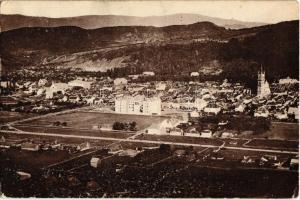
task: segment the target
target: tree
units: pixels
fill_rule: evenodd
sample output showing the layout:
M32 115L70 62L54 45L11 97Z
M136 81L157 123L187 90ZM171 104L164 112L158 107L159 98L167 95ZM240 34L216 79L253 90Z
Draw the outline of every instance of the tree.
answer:
M131 131L135 131L136 129L136 125L138 124L134 121L130 123L130 127L129 130Z
M113 125L113 130L124 130L125 129L125 125L123 123L119 122L115 122Z

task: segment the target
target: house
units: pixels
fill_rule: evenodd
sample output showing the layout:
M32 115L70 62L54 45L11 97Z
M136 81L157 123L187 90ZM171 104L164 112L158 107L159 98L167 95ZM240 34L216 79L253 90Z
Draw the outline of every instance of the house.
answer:
M200 117L200 116L199 112L195 111L191 111L193 112L190 112L190 117L192 118L196 118Z
M153 124L149 127L146 129L146 133L149 134L159 134L157 135L169 134L171 129L175 128L181 121L177 119L166 119L160 123Z
M44 86L49 82L45 79L39 79L38 84L39 87Z
M31 174L26 172L20 171L18 171L16 172L19 177L21 181L28 179L32 178L31 177Z
M146 76L154 76L156 74L154 72L150 71L147 71L143 72L143 75Z
M241 113L245 111L246 105L244 104L240 104L235 108L235 112L240 112Z
M294 115L295 117L295 119L299 120L299 108L297 107L289 107L288 110L288 115Z
M269 115L269 111L267 109L260 107L262 108L260 108L254 113L254 117L263 117L267 118Z
M173 128L169 130L170 134L169 132L170 135L179 136L183 136L184 134L182 129L178 128Z
M216 115L220 113L221 109L220 107L205 107L204 110L204 112L208 114L212 114Z
M77 79L69 82L68 81L68 85L71 87L81 87L86 89L90 89L91 87L92 82L88 81L85 81Z
M230 132L223 132L221 136L223 138L229 138L234 137L234 133Z
M200 134L200 137L207 138L213 137L212 136L212 131L207 129L206 130L202 130Z
M53 93L56 92L60 92L64 94L67 89L69 89L69 85L65 83L54 83L54 81L50 87L50 89Z
M287 113L278 113L274 114L274 116L275 118L280 120L287 119L288 119L288 117Z
M194 104L195 108L197 108L198 111L203 110L208 104L208 102L202 98L203 99L197 98L196 99Z
M194 128L192 128L184 133L184 136L195 137L200 137L200 133L195 129L197 128L192 127Z
M36 94L36 96L42 96L40 95L44 94L45 90L44 88L40 88L40 90L39 88Z
M281 85L288 84L296 84L300 82L296 79L292 79L289 77L282 79L279 80L279 84Z
M90 165L95 168L96 168L100 165L101 161L100 158L96 157L92 157L90 161Z
M159 91L164 91L166 88L166 84L161 82L157 84L156 85L156 90Z
M26 142L21 144L21 149L23 150L34 151L38 151L40 149L40 145L29 142Z
M123 85L127 85L128 83L127 79L125 78L116 78L114 81L114 85L116 86Z
M142 152L137 150L131 149L127 149L123 151L118 154L120 156L127 156L132 158L136 156L140 153Z
M198 77L199 76L199 72L191 72L190 76L193 77Z

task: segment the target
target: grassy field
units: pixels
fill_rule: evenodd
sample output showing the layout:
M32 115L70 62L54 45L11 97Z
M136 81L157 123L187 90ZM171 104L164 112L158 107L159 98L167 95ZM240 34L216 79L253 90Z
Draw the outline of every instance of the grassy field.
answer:
M273 149L288 150L298 150L299 143L296 141L292 141L274 140L270 140L258 139L254 139L246 145L248 146L246 147L261 148L269 148Z
M297 123L283 123L277 122L279 123L272 123L271 126L270 130L259 136L263 137L267 137L273 139L281 139L286 140L284 139L291 140L299 140L299 124Z
M48 127L40 126L36 127L32 126L26 126L19 125L15 126L17 129L30 132L49 133L62 134L71 135L90 136L106 137L119 138L127 138L133 135L135 135L131 132L111 131L89 130L84 130L72 128L56 127Z
M1 162L8 162L13 161L13 164L15 168L28 171L30 172L46 166L53 163L61 161L70 157L71 157L71 154L64 150L54 151L43 151L35 152L22 150L14 149L4 149L6 150L1 150L0 154L0 158Z
M63 122L67 122L67 127L78 128L82 128L91 129L95 125L108 124L112 125L115 121L122 122L131 122L135 121L137 124L137 129L140 130L145 128L149 126L154 123L158 123L167 118L166 117L152 116L132 115L128 115L108 113L85 112L74 112L70 113L52 116L35 120L23 122L27 124L36 125L51 126L54 122L58 121Z
M32 117L37 116L37 114L29 113L24 113L12 112L4 111L0 111L0 124L3 124L14 121L28 118Z

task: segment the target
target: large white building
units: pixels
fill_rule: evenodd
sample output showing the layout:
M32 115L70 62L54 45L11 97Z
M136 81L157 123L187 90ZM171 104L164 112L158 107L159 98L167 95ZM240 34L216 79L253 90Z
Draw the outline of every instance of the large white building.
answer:
M143 104L142 110L144 114L149 115L161 115L161 99L157 97L153 97L155 98L147 98L144 100L142 106Z
M161 113L161 99L157 97L153 98L146 98L140 95L135 97L127 96L115 99L115 111L116 113L129 114L151 115L160 115Z
M81 87L86 89L90 89L91 87L92 82L88 81L84 81L79 79L78 79L68 82L68 85L71 87Z
M258 80L257 91L257 95L259 98L263 98L269 96L271 93L268 81L265 78L265 71L264 71L261 69L258 73Z

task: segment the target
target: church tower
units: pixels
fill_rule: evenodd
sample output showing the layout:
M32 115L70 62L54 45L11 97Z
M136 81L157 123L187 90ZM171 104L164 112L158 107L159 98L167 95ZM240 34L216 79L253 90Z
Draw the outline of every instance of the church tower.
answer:
M262 67L261 65L261 68L259 72L258 73L258 78L257 82L258 80L257 87L257 96L260 98L266 97L267 96L271 94L271 93L268 81L267 81L265 76L265 72Z

